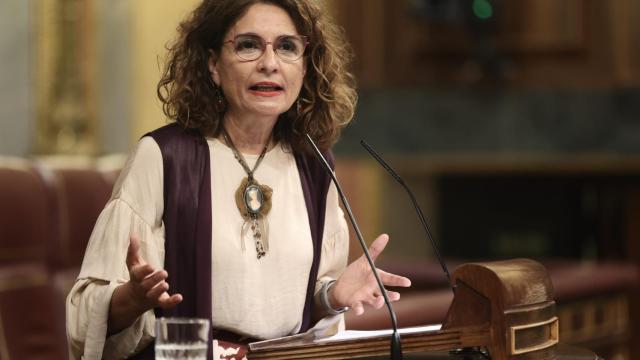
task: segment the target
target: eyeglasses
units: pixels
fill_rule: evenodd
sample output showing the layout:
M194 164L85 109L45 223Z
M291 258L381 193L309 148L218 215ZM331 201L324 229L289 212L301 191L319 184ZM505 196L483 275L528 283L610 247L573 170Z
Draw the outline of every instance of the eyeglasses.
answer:
M264 53L268 44L271 44L276 55L283 61L292 62L301 58L304 54L308 42L306 36L296 35L286 35L280 36L271 42L267 42L261 37L255 34L243 34L235 37L234 39L225 41L224 44L229 43L233 45L236 55L241 59L247 61L254 61L261 57Z

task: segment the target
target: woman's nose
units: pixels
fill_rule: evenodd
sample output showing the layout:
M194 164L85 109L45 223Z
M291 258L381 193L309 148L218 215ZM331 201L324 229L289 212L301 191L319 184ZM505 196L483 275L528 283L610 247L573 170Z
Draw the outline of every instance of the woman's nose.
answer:
M278 70L279 64L277 56L273 47L271 44L267 44L264 51L262 55L258 60L259 71L270 72L275 72Z

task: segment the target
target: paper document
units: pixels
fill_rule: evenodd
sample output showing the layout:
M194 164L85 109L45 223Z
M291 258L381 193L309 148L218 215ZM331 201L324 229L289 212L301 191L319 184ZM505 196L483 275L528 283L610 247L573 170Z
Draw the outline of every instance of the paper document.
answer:
M298 346L310 344L320 344L358 339L362 339L373 338L381 336L388 336L392 334L392 329L369 331L359 331L355 330L339 331L340 316L326 317L320 321L312 328L305 333L274 339L251 343L249 345L250 350L253 351ZM434 332L441 329L441 323L435 325L421 326L397 329L401 335Z
M304 333L268 340L250 343L249 347L251 351L270 348L286 347L308 343L312 343L316 339L328 338L338 333L340 323L342 316L338 315L334 316L328 316L319 321L315 326Z
M374 338L374 337L391 335L393 331L389 328L384 330L365 331L351 330L343 331L327 338L313 340L317 343L343 341L357 339ZM401 328L397 331L402 335L417 333L424 333L437 331L441 329L441 324L435 324L437 325L419 326L417 327Z

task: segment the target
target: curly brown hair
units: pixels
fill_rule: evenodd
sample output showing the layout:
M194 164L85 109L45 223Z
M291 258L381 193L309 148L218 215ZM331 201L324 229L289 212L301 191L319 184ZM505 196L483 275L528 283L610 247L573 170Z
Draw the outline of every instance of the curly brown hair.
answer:
M316 0L204 0L178 28L178 36L174 43L168 47L168 59L157 87L157 94L162 103L164 114L186 128L199 130L204 134L216 136L220 133L224 113L217 112L215 105L216 88L210 76L208 65L211 49L219 55L223 40L229 28L255 3L269 3L282 8L288 13L300 34L307 36L309 43L305 53L307 70L299 97L302 102L302 111L298 112L295 105L280 116L273 130L274 139L288 146L294 151L307 151L304 134L308 132L322 150L327 150L336 142L342 128L348 124L353 117L357 100L354 78L348 68L352 58L352 52L345 39L343 32L324 12Z

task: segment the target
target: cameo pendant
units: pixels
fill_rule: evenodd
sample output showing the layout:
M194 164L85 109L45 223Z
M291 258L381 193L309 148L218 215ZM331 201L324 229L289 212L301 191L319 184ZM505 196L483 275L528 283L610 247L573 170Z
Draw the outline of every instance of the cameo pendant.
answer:
M256 183L252 183L245 188L243 197L246 208L249 213L253 215L258 215L263 206L264 202L264 195L259 185L254 184Z
M252 178L247 178L243 179L236 192L236 202L244 221L241 231L241 247L243 251L246 250L245 243L245 237L250 231L255 244L257 258L259 259L266 255L269 249L268 234L268 223L266 216L271 208L271 203L272 189L265 185L260 184Z

